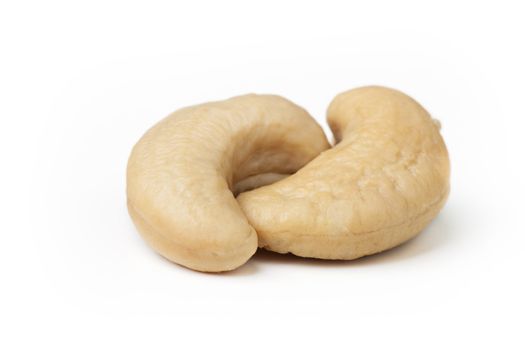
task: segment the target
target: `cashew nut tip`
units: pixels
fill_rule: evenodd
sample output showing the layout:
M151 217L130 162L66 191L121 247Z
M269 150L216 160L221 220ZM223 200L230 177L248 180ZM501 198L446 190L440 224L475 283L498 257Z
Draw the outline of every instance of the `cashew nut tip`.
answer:
M233 190L241 191L270 183L295 172L322 152L330 147L321 128L305 110L281 97L270 95L256 95L252 94L190 107L178 110L155 125L134 146L128 162L127 175L127 186L128 210L138 230L151 247L167 259L195 270L215 272L232 270L245 263L257 250L258 240L256 232L245 216L234 196ZM246 198L242 202L255 204L258 200ZM265 177L259 174L274 174Z
M449 191L449 160L447 150L439 131L439 127L424 108L407 95L392 89L381 87L364 87L341 93L330 104L327 115L329 125L335 137L336 145L318 156L294 174L278 182L240 194L237 199L249 222L257 230L259 246L280 253L290 252L299 256L329 259L353 259L383 251L398 245L417 235L438 213L446 201Z

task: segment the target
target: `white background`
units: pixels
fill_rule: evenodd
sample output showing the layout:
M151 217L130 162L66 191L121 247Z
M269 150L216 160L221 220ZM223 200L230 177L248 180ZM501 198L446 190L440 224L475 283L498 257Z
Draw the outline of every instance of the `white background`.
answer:
M366 348L445 349L458 348L523 349L525 240L523 221L524 175L525 26L523 9L508 2L326 1L316 2L250 1L143 1L0 1L0 349L103 349L164 348L179 349ZM125 207L125 167L132 146L149 126L179 107L251 92L280 94L305 107L325 127L325 107L338 92L365 84L380 84L398 88L413 96L441 121L452 164L452 191L444 211L419 237L387 253L350 262L325 262L258 252L244 267L228 274L202 274L171 264L150 250L135 231Z

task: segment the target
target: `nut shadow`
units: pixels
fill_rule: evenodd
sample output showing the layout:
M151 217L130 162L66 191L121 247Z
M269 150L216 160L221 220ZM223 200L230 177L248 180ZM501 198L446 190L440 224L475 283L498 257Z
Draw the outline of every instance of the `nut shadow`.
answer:
M271 265L294 265L308 268L312 267L319 268L345 268L368 267L384 264L390 264L404 261L415 258L423 254L432 252L444 248L458 238L456 234L459 231L455 228L457 221L454 215L458 215L456 211L448 210L445 209L419 235L397 247L391 249L380 253L349 261L341 260L324 260L320 259L299 257L292 254L280 254L262 249L258 249L254 256L244 265L232 271L216 273L199 272L203 275L210 276L211 278L225 276L234 278L250 276L256 275ZM173 263L158 255L159 259L164 260L166 264L174 265ZM184 267L177 265L180 269L185 269Z

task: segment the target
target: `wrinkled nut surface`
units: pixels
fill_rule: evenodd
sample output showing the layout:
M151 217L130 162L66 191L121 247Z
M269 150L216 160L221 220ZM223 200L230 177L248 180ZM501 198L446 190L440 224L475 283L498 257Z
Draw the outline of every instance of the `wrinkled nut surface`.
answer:
M218 102L209 103L182 109L173 113L149 130L134 147L128 162L127 175L128 210L137 228L147 242L157 251L169 260L199 271L224 271L231 270L245 263L256 252L258 240L256 233L241 210L232 192L238 182L240 190L273 182L280 178L278 174L292 174L329 146L322 129L305 110L281 97L269 95L245 95Z
M276 183L243 193L237 199L249 221L258 233L260 247L282 253L290 252L299 256L329 259L353 259L379 252L396 246L418 234L437 214L445 203L449 190L449 161L447 151L439 131L439 126L417 102L399 91L381 87L365 87L348 91L337 96L328 108L328 122L334 134L337 144L331 149L324 152L296 173Z

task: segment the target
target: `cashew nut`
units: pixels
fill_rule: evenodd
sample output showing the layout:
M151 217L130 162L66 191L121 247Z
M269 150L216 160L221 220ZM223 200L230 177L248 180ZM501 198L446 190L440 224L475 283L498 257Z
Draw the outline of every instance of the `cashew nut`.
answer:
M254 254L257 248L257 235L241 210L232 192L233 186L244 179L265 173L292 174L329 146L321 128L306 111L281 97L268 95L247 95L182 109L173 113L149 130L134 147L128 162L127 177L127 191L129 212L136 226L146 241L157 251L167 259L196 270L205 271L224 271L233 269L241 265ZM248 188L276 180L254 178Z
M399 91L381 87L364 87L342 93L333 100L328 109L328 122L334 134L337 144L331 149L323 153L293 175L276 183L243 193L237 198L243 211L258 234L260 246L273 251L284 253L290 252L299 256L329 259L352 259L389 249L415 236L436 216L446 201L449 190L449 162L447 150L439 132L439 126L417 102Z

